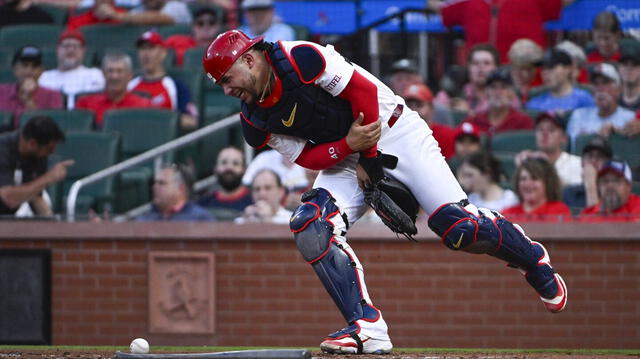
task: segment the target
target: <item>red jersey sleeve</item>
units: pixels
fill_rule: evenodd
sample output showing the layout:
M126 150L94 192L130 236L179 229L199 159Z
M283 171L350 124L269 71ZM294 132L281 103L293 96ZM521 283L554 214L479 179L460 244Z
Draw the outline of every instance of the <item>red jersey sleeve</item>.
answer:
M561 13L563 5L563 0L537 0L538 5L540 10L541 17L543 21L547 21L556 20L560 18Z
M443 3L441 9L441 15L444 26L451 27L451 26L460 25L464 26L464 16L466 9L469 0L448 0Z
M362 75L356 70L344 90L340 93L339 97L346 99L351 103L354 118L355 120L362 111L364 117L362 125L366 125L374 122L379 119L379 108L377 86ZM362 152L367 157L375 157L377 154L377 144Z

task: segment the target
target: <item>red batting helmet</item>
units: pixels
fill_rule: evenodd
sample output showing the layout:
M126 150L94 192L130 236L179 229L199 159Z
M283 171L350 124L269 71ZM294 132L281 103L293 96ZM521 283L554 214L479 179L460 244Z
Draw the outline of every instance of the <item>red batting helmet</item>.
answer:
M210 44L205 53L203 59L203 66L205 71L212 80L216 83L223 76L238 58L247 51L255 44L263 40L263 35L252 39L242 32L237 30L229 30L217 36L215 40Z

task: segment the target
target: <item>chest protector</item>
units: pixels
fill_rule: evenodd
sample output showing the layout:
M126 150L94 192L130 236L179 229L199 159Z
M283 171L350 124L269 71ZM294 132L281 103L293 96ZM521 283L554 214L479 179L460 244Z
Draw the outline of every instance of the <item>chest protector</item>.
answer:
M282 87L282 96L276 104L268 108L242 103L242 125L244 137L248 143L254 147L259 147L265 144L270 133L287 135L305 139L313 143L325 143L335 141L346 136L353 121L351 105L348 101L332 95L313 83L304 83L301 79L279 43L275 43L268 55L275 73L281 81ZM318 68L318 62L324 62L320 54L314 51L318 56L303 56L298 58L293 57L299 68L303 69L307 66Z

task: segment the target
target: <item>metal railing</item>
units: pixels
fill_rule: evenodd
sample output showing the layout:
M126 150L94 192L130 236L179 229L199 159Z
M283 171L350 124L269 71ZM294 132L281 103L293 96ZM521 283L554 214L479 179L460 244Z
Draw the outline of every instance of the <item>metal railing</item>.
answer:
M225 129L238 123L238 115L232 115L214 123L147 151L136 156L75 181L70 188L67 199L66 205L67 221L75 221L75 208L79 192L83 187L101 180L115 175L129 168L150 160L159 158L167 152L176 150L221 130Z

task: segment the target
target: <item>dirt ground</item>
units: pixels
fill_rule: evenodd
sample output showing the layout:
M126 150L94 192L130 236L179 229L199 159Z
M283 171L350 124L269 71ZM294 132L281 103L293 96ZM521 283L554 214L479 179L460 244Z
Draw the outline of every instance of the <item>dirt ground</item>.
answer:
M410 353L396 352L386 355L362 355L358 356L350 355L332 355L319 352L312 352L312 359L426 359L596 359L623 359L640 358L640 355L608 354L576 354L542 353L528 354L516 353L512 354L506 353L432 353ZM56 358L67 359L111 359L115 358L115 352L95 351L86 351L74 350L70 351L56 350L27 350L23 351L0 351L0 359L52 359Z

